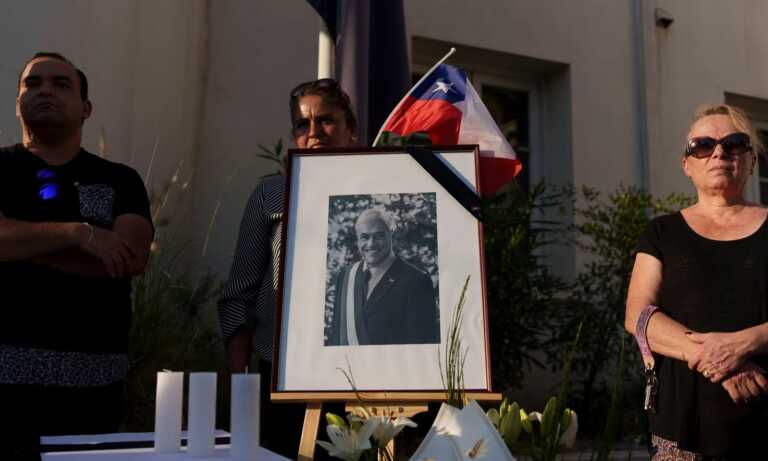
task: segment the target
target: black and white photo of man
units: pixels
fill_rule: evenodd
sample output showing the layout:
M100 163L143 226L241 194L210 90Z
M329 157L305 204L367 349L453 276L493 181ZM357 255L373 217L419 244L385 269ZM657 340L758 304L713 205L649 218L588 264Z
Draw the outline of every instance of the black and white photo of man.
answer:
M332 310L330 330L325 342L325 346L356 345L423 344L440 343L437 301L431 278L425 271L407 262L395 253L393 242L395 225L389 213L380 207L365 209L355 220L354 228L359 259L341 268L334 280L335 296Z

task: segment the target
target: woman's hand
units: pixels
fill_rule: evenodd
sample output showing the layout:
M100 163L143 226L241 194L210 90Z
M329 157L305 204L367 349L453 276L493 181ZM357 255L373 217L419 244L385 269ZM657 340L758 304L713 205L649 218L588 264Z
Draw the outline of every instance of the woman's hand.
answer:
M729 333L686 333L689 340L700 345L699 351L687 357L689 369L700 372L713 383L719 382L743 366L754 350L752 346L753 342L750 336L745 330Z
M743 367L734 374L723 381L722 385L736 404L741 402L748 403L758 398L763 394L768 394L768 380L765 375L765 370L748 360Z

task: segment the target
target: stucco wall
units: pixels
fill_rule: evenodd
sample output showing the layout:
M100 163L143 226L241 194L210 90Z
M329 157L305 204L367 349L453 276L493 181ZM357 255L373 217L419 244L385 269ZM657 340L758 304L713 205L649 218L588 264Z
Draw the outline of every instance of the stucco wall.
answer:
M692 8L690 3L671 0L660 0L653 3L667 11L675 20L667 29L652 26L647 28L646 43L650 145L650 185L653 192L659 194L674 192L694 192L688 180L684 178L680 165L680 158L688 126L694 109L703 103L725 103L725 93L729 92L768 100L768 39L763 32L768 21L768 3L757 0L743 0L724 2L705 0L696 2L696 8ZM652 8L647 8L647 14L653 15Z
M567 64L570 68L571 102L570 109L573 163L571 177L575 183L610 188L620 183L631 184L637 180L631 156L636 154L636 134L633 108L633 63L632 56L630 2L603 0L572 2L545 0L533 2L529 1L441 2L439 8L434 2L407 2L407 21L410 34L549 61ZM543 137L551 135L544 130Z
M185 224L177 239L187 246L192 260L199 260L204 243L209 243L202 265L208 264L223 278L228 271L241 214L246 201L259 176L274 171L275 166L256 157L258 143L272 147L280 137L289 148L289 121L286 95L297 82L315 78L318 19L307 3L299 0L280 2L181 0L157 2L150 0L34 0L26 2L5 2L0 9L0 49L4 58L0 63L0 107L0 142L7 144L20 141L21 135L14 109L18 73L25 60L38 50L59 51L68 57L88 74L94 111L84 128L84 147L98 153L103 133L108 158L132 165L146 178L152 190L158 193L181 164L180 181L193 177L192 185L185 191L175 188L167 207L169 220Z
M257 157L259 144L272 148L277 140L282 138L284 147L291 147L288 94L296 84L316 77L319 18L307 3L299 0L279 1L228 0L210 2L210 57L200 158L197 164L197 180L195 186L195 243L202 243L208 238L206 258L216 272L224 277L228 272L242 214L247 200L261 176L279 170L277 165Z
M0 65L0 139L4 144L19 141L21 136L14 108L18 74L23 64L35 51L59 51L84 70L89 80L94 110L84 129L84 146L92 152L99 152L99 139L104 135L107 158L133 165L143 176L147 174L155 143L157 147L150 178L158 185L169 177L182 157L190 162L198 140L196 128L201 93L205 31L205 2L201 0L166 2L139 0L128 2L118 0L88 1L65 0L57 1L32 0L23 2L3 2L0 15L0 46L3 58Z

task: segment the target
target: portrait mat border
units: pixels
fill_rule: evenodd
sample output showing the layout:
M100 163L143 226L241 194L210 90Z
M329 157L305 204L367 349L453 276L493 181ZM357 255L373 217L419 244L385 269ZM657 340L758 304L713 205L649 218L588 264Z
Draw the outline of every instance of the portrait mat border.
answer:
M441 342L439 352L444 351L449 321L467 275L471 276L465 309L462 338L469 351L465 369L465 388L479 393L490 392L491 382L482 237L482 225L427 172L401 148L290 150L283 232L282 267L275 330L275 352L272 388L274 400L316 400L319 393L348 394L352 387L340 370L351 371L357 390L366 393L388 393L395 395L442 392L443 388L438 362L438 344L422 344L363 346L323 346L323 329L316 326L324 323L325 278L328 213L328 196L344 195L434 192L437 196L438 257ZM477 190L478 154L476 146L435 147L436 154L473 190Z

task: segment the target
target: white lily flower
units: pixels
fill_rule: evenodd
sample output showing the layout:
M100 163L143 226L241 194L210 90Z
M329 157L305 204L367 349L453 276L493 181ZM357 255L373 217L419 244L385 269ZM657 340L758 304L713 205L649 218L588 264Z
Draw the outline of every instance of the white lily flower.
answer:
M351 422L363 422L368 419L371 415L369 411L365 407L359 406L354 406L348 414L347 419Z
M490 408L486 413L486 415L490 422L498 429L499 427L501 418L498 410L494 408Z
M542 413L534 411L535 412L532 412L528 413L528 419L531 421L537 421L540 423L544 422L543 421L543 417Z
M568 427L562 435L558 443L567 447L568 448L572 448L575 442L576 437L578 429L578 418L576 412L570 409L567 409L564 411L570 413L570 422Z
M350 428L344 428L334 425L327 425L327 433L331 442L317 441L317 443L328 451L329 455L347 461L358 461L363 451L371 448L370 438L380 422L376 419L371 418L367 420L359 430L355 430Z
M408 418L402 416L395 418L391 418L383 416L375 416L370 419L377 419L379 423L373 433L374 438L380 447L384 446L402 431L404 427L417 427L417 424Z

